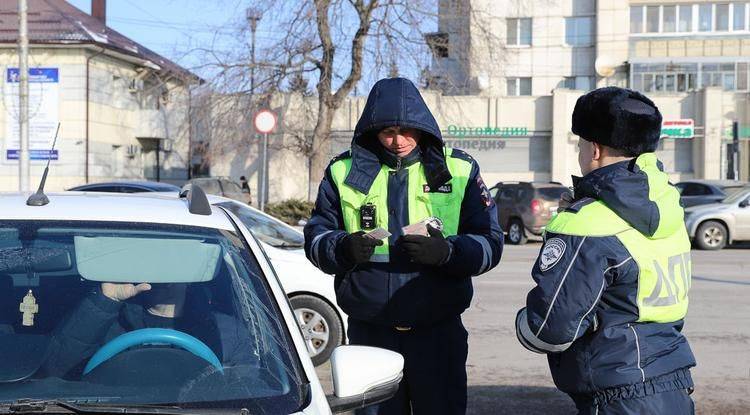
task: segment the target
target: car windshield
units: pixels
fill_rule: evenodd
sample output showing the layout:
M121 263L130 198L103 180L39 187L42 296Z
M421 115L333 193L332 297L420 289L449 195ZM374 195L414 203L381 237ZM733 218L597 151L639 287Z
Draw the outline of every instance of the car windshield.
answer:
M546 199L551 200L559 200L562 194L571 193L569 189L565 187L542 187L537 189L538 194Z
M199 227L129 223L33 220L0 222L0 402L12 402L20 398L65 400L82 405L167 405L190 408L250 409L250 413L290 413L298 411L307 399L309 389L282 318L258 263L241 237L234 232Z
M282 222L242 204L234 202L224 202L217 204L226 208L236 215L242 221L245 226L253 232L258 239L274 247L287 248L301 248L304 244L304 238L302 234Z
M722 201L721 203L728 204L733 204L745 199L746 198L750 197L750 187L745 187L741 189L743 191L736 191Z

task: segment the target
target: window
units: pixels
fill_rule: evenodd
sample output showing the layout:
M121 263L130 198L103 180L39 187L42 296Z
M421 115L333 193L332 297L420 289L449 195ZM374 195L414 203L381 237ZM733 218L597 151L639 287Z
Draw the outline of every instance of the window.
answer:
M512 18L506 19L507 31L507 45L521 45L530 46L532 41L532 28L531 26L532 18Z
M659 6L646 6L646 32L653 33L659 32Z
M593 17L566 17L565 22L566 36L565 41L566 45L573 46L589 46L593 44Z
M736 86L737 90L745 91L748 90L748 63L737 63L737 82Z
M643 33L643 6L630 6L630 33Z
M525 77L519 78L515 77L511 77L506 79L507 91L507 96L531 96L531 77Z
M650 92L654 91L673 92L683 92L697 89L698 64L692 63L670 63L668 64L633 64L631 68L631 88L635 90ZM708 79L706 82L710 83L711 78L708 74ZM719 65L714 65L717 71Z
M677 10L676 6L672 5L670 6L664 6L662 11L663 15L663 23L662 32L676 32L676 14Z
M563 81L558 85L568 89L573 89L587 91L593 89L593 77L587 76L571 76L569 77L565 77Z
M692 5L681 5L679 8L679 17L678 32L688 32L692 31Z
M712 23L713 19L712 10L712 4L699 4L699 24L698 30L704 32L712 30Z
M746 4L742 3L733 3L733 30L745 30L745 24L746 16L745 18L747 8Z
M729 31L729 4L716 4L716 14L715 31Z
M682 190L681 196L691 196L708 195L712 194L711 190L706 186L700 184L694 183L687 183Z

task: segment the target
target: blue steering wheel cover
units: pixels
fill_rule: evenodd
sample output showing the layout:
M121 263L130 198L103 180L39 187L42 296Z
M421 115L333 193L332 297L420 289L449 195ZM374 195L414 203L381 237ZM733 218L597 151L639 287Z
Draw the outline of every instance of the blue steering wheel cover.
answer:
M223 373L223 368L216 354L204 343L198 339L185 333L176 330L157 328L146 328L132 331L121 335L113 339L99 349L90 359L84 369L83 374L85 375L101 364L127 349L136 346L146 344L166 344L175 346L183 349L206 361L216 368L219 372Z

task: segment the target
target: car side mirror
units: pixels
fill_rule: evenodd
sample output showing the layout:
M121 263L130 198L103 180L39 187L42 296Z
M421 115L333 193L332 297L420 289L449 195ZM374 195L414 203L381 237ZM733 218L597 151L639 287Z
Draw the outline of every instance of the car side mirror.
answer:
M739 203L739 207L742 208L746 208L746 207L750 206L750 199L745 199Z
M393 397L398 390L403 373L404 359L400 354L384 349L366 346L339 346L333 352L330 358L334 393L326 396L332 413L341 413L365 407L385 401Z

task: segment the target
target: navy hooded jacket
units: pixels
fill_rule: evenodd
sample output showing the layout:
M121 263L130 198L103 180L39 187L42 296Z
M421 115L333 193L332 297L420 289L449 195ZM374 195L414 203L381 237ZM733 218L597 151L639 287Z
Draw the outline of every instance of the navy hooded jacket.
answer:
M564 212L573 224L585 224L587 230L580 232L566 231L564 226L556 233L554 224L550 224L545 234L545 244L532 271L536 285L528 294L525 308L519 311L515 322L518 340L531 351L547 354L552 376L558 388L570 394L592 396L598 404L613 400L641 397L656 393L689 388L693 385L689 370L696 362L686 338L682 333L684 320L665 322L643 321L638 301L641 267L648 266L615 235L606 233L606 223L597 223L596 208L601 204L649 241L655 241L683 233L689 262L689 248L677 191L668 181L661 164L651 152L636 159L624 161L594 170L582 178L574 178L576 201ZM650 244L644 249L654 249Z
M471 162L472 168L461 206L458 234L447 238L452 249L448 262L438 267L416 264L393 245L402 234L401 228L408 225L408 166L421 161L429 187L436 188L451 181L451 176L446 163L440 129L415 86L404 78L382 79L374 85L355 130L351 150L335 158L332 163L344 157L352 158L352 167L343 184L367 194L383 163L392 169L388 181L388 211L378 214L388 214L389 231L392 235L388 238L390 262L386 263L373 262L356 265L349 263L341 253L340 242L346 234L338 191L328 168L320 185L315 208L304 230L306 255L310 261L324 272L335 275L335 286L338 304L351 318L378 324L404 326L428 325L462 313L469 306L473 293L471 276L482 274L497 265L501 257L503 236L497 220L497 208L481 178L478 165L468 154L454 149L452 155ZM385 150L377 139L377 132L389 126L416 128L422 132L418 148L402 160Z

